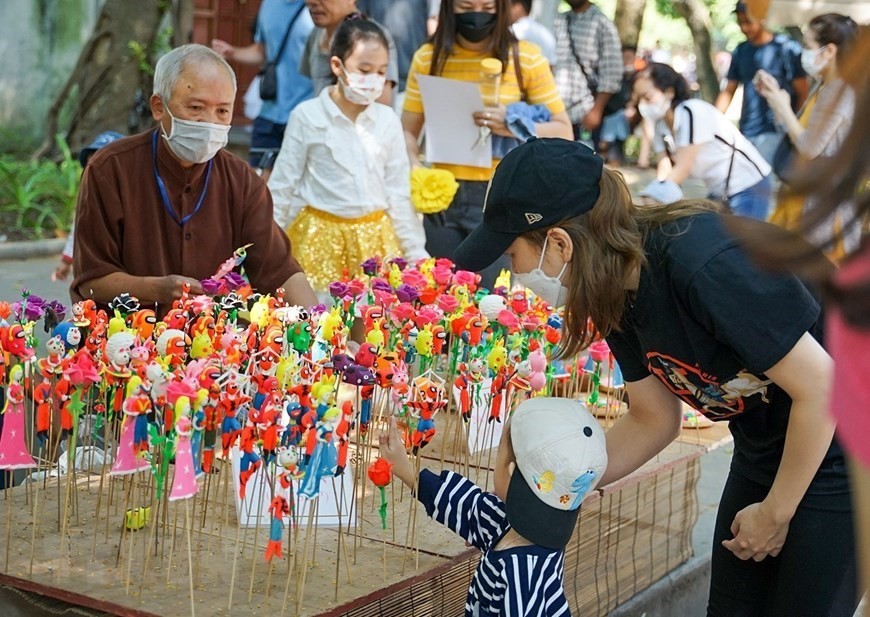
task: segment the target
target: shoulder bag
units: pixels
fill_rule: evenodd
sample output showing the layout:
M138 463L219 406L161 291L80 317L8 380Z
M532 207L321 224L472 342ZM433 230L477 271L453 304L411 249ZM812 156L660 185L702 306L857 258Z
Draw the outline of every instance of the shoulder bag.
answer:
M305 9L306 4L300 0L300 7L291 19L277 52L271 60L267 60L261 68L258 74L260 78L259 87L260 98L265 101L272 101L277 98L278 88L277 65L282 55L291 32L295 23L301 14Z

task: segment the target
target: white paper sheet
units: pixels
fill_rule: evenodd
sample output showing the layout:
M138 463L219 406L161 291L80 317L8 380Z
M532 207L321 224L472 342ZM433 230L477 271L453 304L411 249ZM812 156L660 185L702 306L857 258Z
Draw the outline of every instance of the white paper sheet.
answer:
M478 144L480 132L472 117L475 112L483 111L484 107L478 84L471 82L461 81L426 75L417 76L424 107L426 136L426 160L430 163L441 163L490 168L492 163L492 147L491 138L482 143Z

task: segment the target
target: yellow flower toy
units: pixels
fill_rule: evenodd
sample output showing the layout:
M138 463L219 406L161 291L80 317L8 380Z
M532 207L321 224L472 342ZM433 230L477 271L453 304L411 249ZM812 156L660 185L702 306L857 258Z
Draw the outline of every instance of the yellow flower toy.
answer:
M433 214L444 210L450 205L459 186L452 173L446 170L419 167L412 170L411 175L411 201L417 211L423 214Z

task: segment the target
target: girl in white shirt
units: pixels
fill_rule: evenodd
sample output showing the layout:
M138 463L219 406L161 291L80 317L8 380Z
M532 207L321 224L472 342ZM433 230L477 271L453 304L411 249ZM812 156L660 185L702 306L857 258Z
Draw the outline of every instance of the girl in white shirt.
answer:
M427 257L423 227L410 202L410 171L401 123L390 107L374 102L382 93L388 64L388 42L379 27L363 18L345 22L337 31L332 42L330 64L336 83L314 99L302 103L291 113L280 152L268 184L273 196L275 219L287 232L296 256L316 292L324 293L330 282L358 274L362 262L375 255L385 258L401 255L410 260Z
M771 168L758 151L721 112L712 105L700 99L693 99L685 78L668 65L653 62L636 76L633 93L639 99L638 110L642 116L655 124L654 149L667 154L661 161L657 180L646 187L641 193L661 203L669 203L683 198L679 185L690 177L700 180L705 184L710 198L726 201L732 213L759 219L766 219L771 201Z

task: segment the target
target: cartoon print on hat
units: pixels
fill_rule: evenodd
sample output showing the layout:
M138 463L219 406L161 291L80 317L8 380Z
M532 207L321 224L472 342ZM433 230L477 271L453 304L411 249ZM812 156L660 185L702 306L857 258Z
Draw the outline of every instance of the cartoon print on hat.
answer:
M535 485L540 493L548 493L553 490L555 479L555 475L552 471L548 470L534 478Z
M569 508L572 510L578 508L583 499L594 484L598 476L596 472L590 469L580 476L575 479L571 487L572 491L575 495L574 500Z

